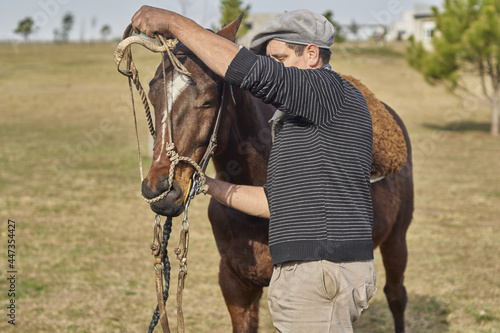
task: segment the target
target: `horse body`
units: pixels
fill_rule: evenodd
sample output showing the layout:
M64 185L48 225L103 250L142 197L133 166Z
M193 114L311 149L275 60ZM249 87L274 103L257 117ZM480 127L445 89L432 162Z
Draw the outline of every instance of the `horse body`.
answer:
M219 252L221 256L219 278L219 284L221 288L230 313L234 332L256 332L258 327L258 319L259 301L262 295L263 287L268 285L272 272L272 262L268 245L268 236L269 220L247 215L221 204L216 200L212 198L209 206L208 213ZM267 120L272 116L273 108L252 97L248 92L236 88L234 93L236 105L232 105L228 111L234 116L225 117L226 123L222 127L221 140L229 143L224 146L218 147L218 153L212 158L218 178L236 184L263 186L266 180L267 168L271 141L270 130Z
M223 102L223 116L218 135L218 147L212 160L217 172L217 178L236 184L261 186L266 182L267 166L271 144L271 132L267 120L271 118L274 108L251 96L249 92L225 85L194 55L181 54L181 61L193 75L172 97L164 93L167 86L174 87L174 70L171 66L164 71L161 65L150 85L150 98L155 108L158 137L155 144L153 163L143 184L143 195L150 198L160 194L168 188L167 177L170 163L164 148L167 128L164 124L167 110L171 113L173 138L178 153L199 161L208 144L208 139L213 129L218 107ZM219 281L231 318L234 332L256 332L258 328L259 301L264 287L268 285L272 272L272 262L268 245L268 220L250 216L225 206L212 198L209 206L208 213L221 259ZM404 332L404 313L406 302L406 292L402 282L407 259L406 232L412 218L413 206L413 190L410 141L403 123L393 110L386 106L404 132L409 157L407 163L398 174L391 174L371 186L374 218L373 233L374 247L380 246L387 277L385 291L394 319L397 332ZM179 165L176 169L171 192L163 199L151 205L151 210L164 215L179 215L182 211L182 204L194 171L191 165ZM238 24L232 23L218 33L225 37L233 40ZM227 89L223 96L220 89Z
M406 290L403 284L408 255L406 239L406 234L413 216L414 204L413 173L410 138L404 124L398 115L388 106L384 104L402 130L405 138L407 150L407 162L398 173L388 175L382 180L371 185L373 212L373 236L374 248L379 247L381 252L386 274L386 283L384 289L394 320L396 332L405 332L404 316L407 300Z

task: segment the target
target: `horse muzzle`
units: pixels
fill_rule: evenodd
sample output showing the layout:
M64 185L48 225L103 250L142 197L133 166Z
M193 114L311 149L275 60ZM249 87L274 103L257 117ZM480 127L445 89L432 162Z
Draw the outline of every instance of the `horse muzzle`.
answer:
M181 187L174 181L167 195L163 198L150 204L151 210L160 215L176 217L180 215L184 210ZM169 189L168 177L164 177L159 180L153 190L148 184L147 178L142 181L142 194L147 199L152 199L159 196Z

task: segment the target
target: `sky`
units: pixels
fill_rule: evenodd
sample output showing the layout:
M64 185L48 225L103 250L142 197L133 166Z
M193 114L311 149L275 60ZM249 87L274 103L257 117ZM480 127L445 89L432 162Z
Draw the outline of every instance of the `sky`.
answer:
M135 12L144 4L175 11L188 17L205 27L219 26L220 0L145 0L141 1L133 0L0 0L2 5L0 13L0 40L7 41L22 40L20 36L13 33L17 26L19 21L28 16L34 20L38 30L30 39L48 41L53 40L55 29L60 28L62 19L66 13L71 12L75 18L74 26L70 34L70 39L75 41L84 40L99 39L101 27L108 24L111 28L111 38L120 37ZM388 24L399 19L403 11L410 10L417 4L439 5L445 0L316 0L312 1L298 0L243 0L244 5L249 4L252 13L280 13L284 11L304 8L320 13L330 10L334 13L334 19L342 24L348 24L354 21L359 24Z

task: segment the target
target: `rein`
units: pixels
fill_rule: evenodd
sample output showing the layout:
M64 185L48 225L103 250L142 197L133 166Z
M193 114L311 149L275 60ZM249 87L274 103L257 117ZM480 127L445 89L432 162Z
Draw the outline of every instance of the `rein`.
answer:
M171 190L176 166L182 161L191 164L195 169L184 204L184 218L179 240L179 245L174 251L179 261L179 266L177 293L177 332L184 332L184 318L182 308L182 293L187 272L187 258L189 239L188 207L192 199L197 195L208 191L208 187L205 183L205 171L209 161L213 155L217 146L217 135L220 124L226 87L223 80L222 89L217 116L207 149L198 164L189 157L181 156L177 153L173 139L171 114L166 115L169 137L166 148L170 163L169 176L168 180L169 186L167 190L160 195L152 199L144 198L147 203L154 203L166 197ZM132 36L132 28L130 24L125 31L122 42L118 45L114 55L118 71L128 77L129 86L131 95L135 128L138 150L138 154L141 182L144 180L133 90L132 85L136 87L144 107L150 135L156 140L156 133L153 123L147 95L140 82L138 71L133 62L131 50L131 44L138 44L153 52L167 54L175 71L190 77L191 75L173 52L177 44L177 39L167 39L162 35L156 35L157 45L139 36ZM153 238L151 249L154 256L155 282L158 304L153 315L148 332L152 333L159 320L164 333L170 333L165 304L167 300L170 281L170 264L167 252L167 246L172 227L172 217L168 217L162 230L160 217L157 213L155 220ZM165 98L167 98L167 89L165 65L165 56L162 56L162 61ZM125 70L120 70L120 65L124 59L127 66ZM230 87L234 102L233 91Z

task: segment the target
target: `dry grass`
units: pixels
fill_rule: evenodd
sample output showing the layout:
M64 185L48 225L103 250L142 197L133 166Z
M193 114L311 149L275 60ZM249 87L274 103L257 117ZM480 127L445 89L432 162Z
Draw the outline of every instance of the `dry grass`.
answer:
M139 196L139 178L127 81L116 72L112 59L114 45L20 45L15 47L0 44L0 96L2 101L0 131L0 210L4 228L1 232L2 249L6 248L6 222L9 218L17 221L17 327L7 325L3 308L0 331L33 332L145 332L155 303L152 262L149 247L151 241L154 215ZM438 87L430 87L393 52L356 52L348 49L343 53L335 53L333 64L336 70L356 76L401 115L409 130L414 147L416 200L415 218L408 234L410 256L406 277L409 300L406 316L408 332L500 332L500 228L499 224L500 190L500 140L488 134L489 111L471 103L463 104ZM217 283L218 255L206 213L207 197L199 197L190 209L191 237L189 267L184 304L188 332L230 332L230 320ZM384 275L378 251L376 252L379 291L357 325L356 332L390 332L392 321L383 293ZM138 52L141 73L152 73L158 57ZM6 258L0 262L0 287L2 304L6 304ZM261 332L273 332L266 304L262 301ZM170 251L176 245L179 220L176 220ZM143 139L148 135L144 119L139 116ZM167 305L173 322L175 304L172 298Z

